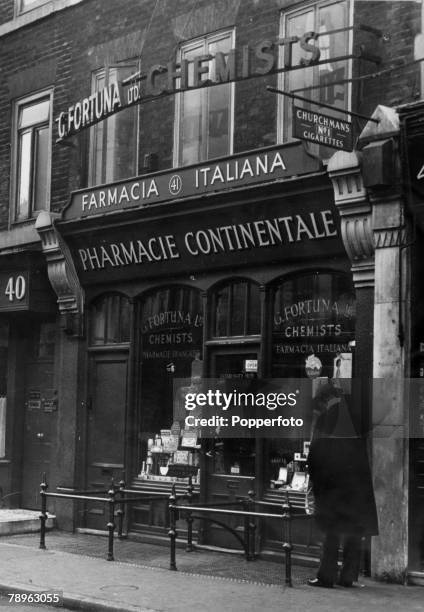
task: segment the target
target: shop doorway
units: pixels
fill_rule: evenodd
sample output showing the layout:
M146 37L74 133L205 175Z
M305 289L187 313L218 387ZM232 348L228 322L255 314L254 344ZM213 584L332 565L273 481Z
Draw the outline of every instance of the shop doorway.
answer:
M255 468L256 460L256 443L255 438L221 438L217 437L207 441L209 448L206 461L206 491L207 503L220 504L230 504L246 497L249 491L254 489ZM235 349L215 349L210 355L210 376L225 382L226 386L232 387L235 383L256 377L258 354L257 348L239 347ZM219 526L205 522L204 531L204 539L206 543L225 548L240 548L239 543L228 531ZM241 532L243 528L243 519L238 517L222 519L231 528Z
M89 375L89 399L87 403L87 454L86 483L88 489L105 490L109 488L112 477L117 484L121 480L124 468L125 436L128 360L128 351L108 351L104 352L93 353L90 358ZM86 520L84 525L88 528L105 530L107 522L106 510L103 504L97 504L93 502L86 506Z
M27 357L25 365L25 384L23 450L21 504L23 508L34 509L40 509L39 491L44 473L49 483L52 450L56 436L57 416L57 395L54 383L54 357L55 335L56 325L52 322L33 323L27 353Z

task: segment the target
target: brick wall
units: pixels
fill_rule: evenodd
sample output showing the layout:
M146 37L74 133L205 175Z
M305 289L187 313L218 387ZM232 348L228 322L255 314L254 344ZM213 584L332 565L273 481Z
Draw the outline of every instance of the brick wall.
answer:
M147 68L155 63L165 63L174 57L180 41L227 27L236 26L236 45L253 44L264 39L276 40L279 29L279 7L300 4L270 0L218 0L214 3L202 1L159 2L152 18L156 0L146 0L136 3L132 0L88 0L0 38L0 229L7 228L9 214L11 113L13 100L34 91L54 86L54 118L74 102L90 93L92 71L102 67L107 62L118 62L141 54L143 67ZM358 0L355 5L355 21L377 27L390 34L390 42L379 42L371 35L355 33L355 45L364 44L373 52L381 55L382 63L378 66L361 61L354 61L354 75L360 75L412 60L414 37L420 26L420 5L415 2L371 2ZM266 84L276 85L276 75L263 78L255 78L236 84L235 153L276 143L277 97L266 91ZM174 96L169 95L140 106L140 167L146 153L157 153L160 169L171 168L173 154ZM58 212L66 203L72 190L86 186L88 135L86 131L68 140L68 145L53 143L52 176L52 209ZM395 105L413 100L419 90L418 67L412 66L385 78L375 79L353 87L353 107L363 113L370 114L377 104ZM13 14L13 1L0 0L0 22L11 18Z

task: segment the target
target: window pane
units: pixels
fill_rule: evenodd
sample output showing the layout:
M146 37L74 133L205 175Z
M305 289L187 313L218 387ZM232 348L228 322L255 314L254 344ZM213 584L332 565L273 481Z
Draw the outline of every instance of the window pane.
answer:
M320 8L318 16L319 24L318 32L320 33L319 44L321 52L321 59L328 59L343 56L348 53L348 38L346 32L341 32L337 34L327 35L325 33L332 30L344 27L348 23L347 4L344 2ZM332 82L347 78L347 62L337 62L324 64L320 66L320 82L328 86L321 90L320 100L325 103L337 106L341 108L347 108L347 87L340 85L332 85ZM343 119L343 114L339 116Z
M181 94L180 123L180 164L185 165L195 163L202 159L202 151L203 147L202 136L202 124L204 112L205 98L205 92L199 89ZM203 43L191 48L182 50L182 58L189 61L188 71L189 75L188 79L189 85L193 85L193 59L197 56L202 55L205 51L205 47Z
M130 303L128 299L122 298L121 302L120 325L120 342L128 342L130 339Z
M286 37L296 36L300 37L306 32L314 30L314 11L310 10L299 14L288 17L286 23ZM295 70L287 72L284 77L285 82L284 91L292 91L313 85L313 68L306 68L308 69ZM284 117L284 138L287 139L291 137L292 114L292 105L283 101L285 110ZM299 44L294 44L292 47L292 66L299 65L304 53ZM310 92L309 98L314 99L314 93ZM304 103L303 107L308 107Z
M90 325L91 332L90 345L97 345L104 344L105 340L106 316L106 303L104 299L103 299L92 306L91 310Z
M49 132L49 128L40 128L35 134L35 164L34 187L34 195L33 210L44 210L48 208L47 204L48 184L48 170Z
M209 111L208 116L209 120L208 131L208 153L207 157L210 158L227 155L229 153L230 121L229 111L230 105L230 93L231 95L230 85L221 85L210 89L209 94Z
M215 322L214 336L224 336L228 335L228 320L229 312L228 314L229 304L229 287L227 286L216 292Z
M222 84L208 89L208 137L207 158L227 155L230 151L230 119L231 97L231 84ZM228 60L228 53L231 47L231 37L227 36L224 38L214 42L209 45L209 53L214 56L217 52L221 52L225 54L225 59ZM210 78L212 79L215 72L215 60L210 63Z
M29 217L30 188L31 176L31 154L32 132L26 132L21 134L19 139L18 160L18 185L16 218L19 220Z
M244 335L245 331L244 327L246 310L246 294L247 285L244 281L239 283L234 283L233 288L231 310L231 335L235 336L240 335Z
M46 122L49 120L49 115L50 103L49 98L40 102L25 106L21 109L19 121L19 128L23 128Z
M106 327L107 331L106 344L119 343L119 333L120 311L120 296L112 296L108 298L107 319L107 323Z
M249 288L250 290L249 294L248 321L248 325L247 334L260 334L260 299L259 286L255 284L251 284Z

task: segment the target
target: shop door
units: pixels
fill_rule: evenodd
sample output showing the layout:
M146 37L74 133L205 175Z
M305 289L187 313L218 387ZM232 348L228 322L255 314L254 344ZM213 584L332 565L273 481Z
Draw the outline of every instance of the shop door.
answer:
M92 356L90 361L89 400L87 404L87 456L86 481L88 489L103 490L107 491L113 478L115 483L119 482L123 475L125 450L125 424L126 420L128 356L127 352L97 353ZM85 513L86 518L85 526L94 529L106 530L107 512L104 504L91 502L86 506Z
M26 363L26 372L23 449L22 490L21 506L30 509L40 509L39 495L43 474L45 474L48 484L50 480L50 470L51 456L54 442L57 422L57 402L56 393L53 387L54 367L53 361L47 359L42 361L34 361Z
M254 486L255 465L256 451L255 439L245 438L217 438L209 441L211 448L207 455L207 502L221 504L231 503L240 500L245 497ZM234 351L221 349L211 354L211 377L225 380L229 382L247 378L253 374L246 371L246 361L250 360L250 368L257 357L257 350L240 349ZM239 549L240 545L232 534L221 527L206 523L204 529L206 543L222 547ZM224 518L219 518L242 535L243 519L230 517ZM235 505L228 508L236 509Z

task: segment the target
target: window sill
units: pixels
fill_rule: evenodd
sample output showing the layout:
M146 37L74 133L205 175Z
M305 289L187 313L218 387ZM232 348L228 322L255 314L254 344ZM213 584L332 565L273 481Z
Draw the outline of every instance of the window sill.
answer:
M84 0L57 0L53 1L51 0L40 6L30 9L17 15L13 20L0 25L0 37L10 33L59 11L77 4L78 4Z

